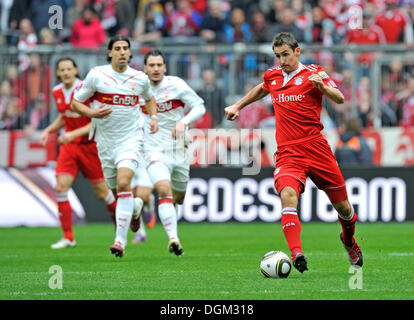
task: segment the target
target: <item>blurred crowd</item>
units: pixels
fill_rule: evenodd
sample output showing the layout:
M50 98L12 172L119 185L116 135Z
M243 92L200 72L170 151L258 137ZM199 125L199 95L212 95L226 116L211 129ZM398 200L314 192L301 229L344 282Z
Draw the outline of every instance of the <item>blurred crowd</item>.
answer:
M329 49L310 56L303 55L303 63L316 63L322 65L344 94L347 101L342 105L334 105L327 101L321 118L326 128L341 128L347 120L358 116L363 127L372 127L372 76L369 71L375 54L371 52L363 52L356 57L357 68L351 66L352 51L338 58L328 47L338 44L401 44L411 48L413 43L414 0L232 0L34 0L0 0L0 46L16 47L25 50L42 46L57 46L68 43L75 48L97 49L105 45L108 38L116 34L128 35L136 48L157 45L160 41L171 44L188 43L222 44L243 43L270 43L276 33L284 31L292 32L301 44L320 44ZM19 54L17 62L3 67L0 77L0 129L24 129L29 131L44 128L49 122L51 78L52 67L37 53ZM397 58L381 70L381 126L414 126L414 64L406 64ZM198 79L194 88L205 101L208 113L194 125L199 128L209 128L225 125L223 109L229 102L227 86L232 79L226 78L226 74L189 55L185 74L179 74L185 79ZM237 124L241 128L257 128L274 126L271 100L265 98L244 109ZM243 60L243 69L238 80L238 94L242 95L258 82L264 71L276 61L247 56ZM356 93L357 115L352 105L351 91L353 78L358 80ZM232 55L219 56L219 63L225 65ZM252 77L243 70L256 70ZM61 21L62 27L54 28Z

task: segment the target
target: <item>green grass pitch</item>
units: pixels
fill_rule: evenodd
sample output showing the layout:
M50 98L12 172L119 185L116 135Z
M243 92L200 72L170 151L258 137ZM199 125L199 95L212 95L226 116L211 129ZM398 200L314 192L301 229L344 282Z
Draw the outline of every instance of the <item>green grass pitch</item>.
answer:
M414 225L410 223L358 223L357 228L357 237L364 255L364 265L360 274L353 273L339 238L340 223L302 223L302 238L303 248L308 260L309 271L301 274L294 268L287 279L265 279L259 269L260 258L270 250L289 252L279 223L251 223L199 224L179 223L179 235L185 251L184 257L177 257L167 251L167 236L159 223L152 229L147 229L148 243L128 245L124 257L120 259L110 254L109 248L112 244L114 227L110 224L88 224L75 226L75 234L78 246L72 249L53 250L48 247L61 236L60 228L0 228L0 300L34 299L45 300L90 300L95 299L114 300L267 300L372 299L401 300L414 299L414 287L412 281L414 277ZM51 289L48 282L55 273L48 273L52 265L59 265L63 271L62 289Z

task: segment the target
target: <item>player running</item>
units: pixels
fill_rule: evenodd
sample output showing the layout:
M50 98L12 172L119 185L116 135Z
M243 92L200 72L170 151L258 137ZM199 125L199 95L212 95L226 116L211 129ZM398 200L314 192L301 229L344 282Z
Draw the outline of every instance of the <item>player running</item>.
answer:
M190 167L187 155L187 140L185 136L189 125L203 116L205 112L204 101L180 78L173 76L165 76L166 68L165 59L161 51L154 49L146 54L144 58L144 72L148 75L157 105L159 131L154 135L149 134L151 117L148 108L141 103L141 107L144 114L145 130L145 137L144 152L148 175L151 181L145 185L150 186L152 182L159 196L158 207L158 212L160 220L164 227L168 237L168 250L178 256L183 255L183 249L178 236L177 225L177 206L183 203L189 178ZM146 184L138 182L138 186Z
M143 203L141 198L134 200L131 188L131 180L138 166L143 135L142 119L139 107L139 95L143 96L149 114L151 118L149 131L154 134L158 129L158 124L156 116L156 105L148 78L144 73L127 66L131 57L130 42L127 37L117 35L110 39L108 46L108 58L109 64L93 68L86 77L81 88L75 92L72 107L79 114L92 118L92 128L91 133L95 133L95 139L97 143L98 154L102 164L103 172L109 186L117 195L116 218L116 231L114 244L110 248L111 253L118 257L122 257L127 243L128 227L131 221L139 221L139 216ZM84 104L90 98L90 108ZM134 210L137 213L132 220Z
M68 200L68 192L76 178L79 171L90 181L93 189L98 198L105 201L107 209L110 213L111 218L115 223L115 216L116 200L112 192L108 187L104 178L100 161L98 157L95 141L88 139L88 134L91 127L91 120L72 111L71 106L74 90L82 84L81 80L77 78L78 72L76 63L71 57L63 56L57 62L56 67L57 77L62 82L53 88L52 93L56 103L59 114L55 121L45 128L41 134L39 141L41 146L45 146L48 140L49 134L57 132L64 127L65 133L59 136L57 141L60 145L56 168L56 184L55 188L60 222L64 237L57 242L51 245L51 249L59 249L75 247L76 243L73 232L73 212L70 204Z
M225 109L226 119L235 120L239 115L240 110L251 103L264 97L270 92L275 112L276 128L276 140L278 148L275 154L276 168L274 172L275 187L281 199L282 205L282 228L291 252L293 264L302 274L307 269L307 260L302 251L300 236L301 227L297 212L298 198L305 188L306 178L310 177L318 188L325 191L337 213L342 227L340 238L347 252L352 265L361 267L363 263L362 253L354 237L357 216L348 199L345 182L329 144L321 133L323 126L319 119L322 106L322 95L326 96L337 103L344 103L344 97L335 84L320 66L314 65L304 65L299 62L300 49L296 40L291 33L282 32L275 36L272 47L280 67L269 68L264 75L264 82L258 85L237 102Z

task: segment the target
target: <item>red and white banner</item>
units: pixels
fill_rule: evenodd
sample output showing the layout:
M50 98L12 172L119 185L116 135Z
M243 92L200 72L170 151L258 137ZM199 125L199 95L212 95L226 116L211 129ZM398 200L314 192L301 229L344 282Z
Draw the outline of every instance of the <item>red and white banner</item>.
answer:
M372 151L373 159L374 164L380 166L407 166L414 165L414 128L409 129L400 127L388 127L390 128L374 129L366 129L362 131L362 134L365 138ZM339 137L338 132L334 130L324 132L333 150Z
M16 167L20 168L44 166L49 162L56 160L57 154L57 141L56 143L57 134L50 134L46 147L41 147L38 142L39 137L41 132L39 131L32 133L29 138L24 131L19 131L0 131L0 167Z

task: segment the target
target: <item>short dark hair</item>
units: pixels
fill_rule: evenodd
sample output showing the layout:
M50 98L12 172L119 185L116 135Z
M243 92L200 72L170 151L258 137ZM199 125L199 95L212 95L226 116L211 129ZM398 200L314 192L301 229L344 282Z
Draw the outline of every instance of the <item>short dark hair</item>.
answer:
M55 69L57 70L59 66L60 62L67 61L71 61L74 67L77 68L77 65L75 61L72 57L68 56L63 56L59 58L56 63L55 67L56 67Z
M153 49L146 53L146 55L144 57L144 65L146 65L147 61L150 56L161 56L163 60L164 64L166 63L165 58L162 52L158 49Z
M55 70L57 71L59 67L59 64L64 61L68 61L72 62L72 63L75 68L79 68L78 67L75 61L72 57L68 56L61 56L57 61L55 66ZM60 82L61 80L59 76L58 75L57 77ZM76 78L77 77L80 75L76 74Z
M119 34L110 38L110 40L108 43L108 50L112 50L114 43L120 41L125 41L128 43L128 47L131 48L130 42L129 38L123 35L119 35ZM108 55L107 57L107 61L110 62L111 62L112 58ZM131 54L130 59L132 58L132 55Z
M282 46L285 44L286 44L293 50L295 50L299 46L298 42L292 33L288 32L281 32L276 35L273 41L272 49L273 48Z

